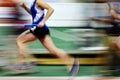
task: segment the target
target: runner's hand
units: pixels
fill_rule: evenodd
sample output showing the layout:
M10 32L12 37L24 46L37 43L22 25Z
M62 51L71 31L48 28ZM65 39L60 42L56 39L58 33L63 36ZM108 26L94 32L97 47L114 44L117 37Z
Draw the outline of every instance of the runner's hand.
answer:
M38 25L38 27L43 27L45 23L41 21Z
M26 6L25 5L25 3L23 2L19 2L19 5L22 7Z

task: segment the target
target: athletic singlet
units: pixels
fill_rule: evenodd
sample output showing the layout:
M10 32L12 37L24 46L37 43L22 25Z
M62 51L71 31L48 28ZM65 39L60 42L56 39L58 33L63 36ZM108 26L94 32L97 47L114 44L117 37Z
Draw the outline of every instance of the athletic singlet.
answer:
M120 22L114 21L116 22L111 23L112 27L108 29L107 30L107 34L113 36L120 36Z
M39 9L35 6L36 2L36 0L34 0L32 6L31 4L30 12L31 10L32 22L33 24L37 24L43 19L44 15L44 10Z
M33 4L32 4L30 9L32 18L32 24L37 24L42 21L42 20L44 17L44 10L39 9L35 6L36 2L36 0L34 0ZM48 35L46 34L50 35L50 33L47 25L45 24L44 23L43 27L36 27L36 30L34 27L30 29L30 32L40 39L41 38L42 38L46 35Z

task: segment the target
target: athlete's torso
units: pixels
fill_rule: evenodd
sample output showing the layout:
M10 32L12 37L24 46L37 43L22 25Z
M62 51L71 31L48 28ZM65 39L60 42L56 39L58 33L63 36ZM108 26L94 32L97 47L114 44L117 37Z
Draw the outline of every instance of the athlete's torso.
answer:
M30 8L31 13L32 17L33 24L37 24L43 19L44 15L44 10L40 9L41 8L36 7L36 1L38 0L33 0L33 2Z

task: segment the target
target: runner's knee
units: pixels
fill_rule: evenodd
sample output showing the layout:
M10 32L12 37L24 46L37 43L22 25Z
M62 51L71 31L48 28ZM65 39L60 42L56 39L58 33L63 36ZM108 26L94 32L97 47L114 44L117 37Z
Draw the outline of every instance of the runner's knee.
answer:
M17 45L25 43L19 39L16 39L16 43Z

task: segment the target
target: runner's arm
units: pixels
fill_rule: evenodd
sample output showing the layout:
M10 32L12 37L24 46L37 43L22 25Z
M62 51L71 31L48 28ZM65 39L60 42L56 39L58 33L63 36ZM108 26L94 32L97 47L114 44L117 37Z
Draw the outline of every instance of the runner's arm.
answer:
M111 23L115 21L113 20L102 18L93 18L95 17L91 18L91 20L96 21L107 23Z
M25 5L26 4L22 2L18 4L23 8L30 14L31 14L30 9Z

